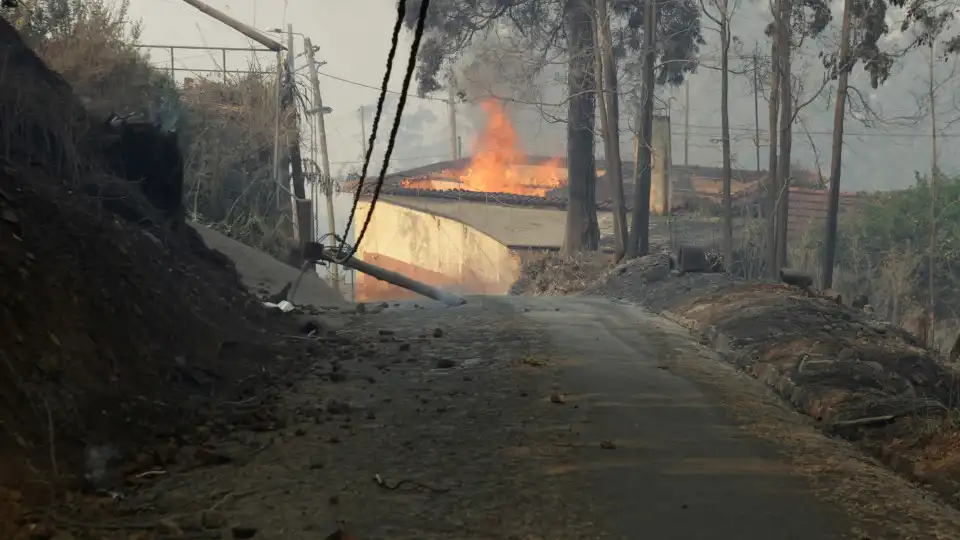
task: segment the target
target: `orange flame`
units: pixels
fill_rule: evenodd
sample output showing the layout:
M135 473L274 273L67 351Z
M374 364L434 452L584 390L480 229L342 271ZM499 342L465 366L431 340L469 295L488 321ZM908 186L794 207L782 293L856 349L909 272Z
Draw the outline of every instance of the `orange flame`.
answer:
M403 180L404 187L441 190L448 189L462 189L471 191L505 193L544 197L547 192L564 184L566 179L566 171L557 158L537 165L527 165L525 155L519 147L517 134L507 113L498 100L488 99L479 104L487 116L485 127L474 144L474 154L468 166L459 171L445 171L440 175L453 177L453 182L432 178Z

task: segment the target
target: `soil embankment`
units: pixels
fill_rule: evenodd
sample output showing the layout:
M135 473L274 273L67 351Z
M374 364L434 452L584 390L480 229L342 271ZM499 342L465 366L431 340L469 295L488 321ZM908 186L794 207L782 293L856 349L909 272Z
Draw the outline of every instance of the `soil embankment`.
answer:
M271 396L286 384L279 376L298 361L347 355L349 346L332 342L305 343L289 337L292 319L271 313L246 289L231 258L208 248L193 229L169 222L134 183L111 174L111 145L102 126L90 118L68 85L37 58L10 25L0 19L0 59L4 64L4 83L0 92L0 126L5 146L0 167L0 486L0 538L15 538L22 527L33 526L32 510L51 507L65 492L109 492L142 471L203 459L203 451L191 452L227 429L272 424ZM253 409L224 404L257 402Z

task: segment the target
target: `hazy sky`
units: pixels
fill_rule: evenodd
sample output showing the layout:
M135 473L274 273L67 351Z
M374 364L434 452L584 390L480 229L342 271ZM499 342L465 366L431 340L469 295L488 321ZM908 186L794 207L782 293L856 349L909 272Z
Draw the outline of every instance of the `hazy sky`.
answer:
M329 63L320 72L376 87L382 77L394 16L395 0L208 0L209 4L257 28L268 29L294 24L294 31L308 35L321 48L316 57ZM915 121L913 126L889 125L867 128L848 118L848 134L845 138L844 189L869 189L902 187L913 182L913 171L929 170L931 158L929 121ZM230 46L250 46L246 38L179 0L131 0L132 16L143 21L143 44ZM716 32L704 31L709 44L702 50L705 65L691 78L689 164L719 166L719 76L709 65L716 50ZM335 174L353 167L361 154L358 107L375 103L377 91L323 76L320 80L325 103L335 110L327 119L330 154ZM405 115L416 134L398 151L396 167L405 168L443 159L449 154L447 111L443 102L411 100ZM862 73L856 73L851 79L869 100L891 118L913 111L926 86L927 72L925 50L901 61L897 74L879 91L871 91ZM832 93L828 91L799 115L803 123L794 133L794 162L814 170L818 164L827 174L832 122ZM757 165L753 144L754 104L749 74L732 76L731 117L735 166L752 169ZM563 156L563 125L541 121L538 111L526 111L516 123L528 152ZM762 56L769 48L762 32L768 17L764 5L745 1L732 26L746 53L752 53L756 42ZM674 163L683 163L684 91L676 90L671 101ZM210 69L220 64L219 53L205 54L201 51L177 51L177 70ZM956 140L953 127L944 127L940 168L954 171L960 164L960 155L950 150ZM795 60L795 66L811 65L807 89L818 87L823 73L817 71L817 44L811 42L807 58ZM458 125L467 154L478 115L464 107ZM761 97L759 105L761 163L766 163L766 103ZM947 83L938 110L954 109L948 119L957 117L952 84ZM230 68L244 68L249 58L245 53L231 53L227 60ZM157 66L169 66L168 52L159 50L151 56ZM938 63L938 77L946 77L956 65ZM395 69L391 88L399 90L403 70ZM632 142L624 137L624 159L632 159ZM410 37L405 31L401 51L408 49ZM405 65L406 55L401 53L397 66ZM295 46L302 51L302 40L298 35ZM661 98L668 100L671 93L663 91ZM367 110L367 130L372 112ZM733 68L742 68L742 64L734 61Z
M308 36L319 49L316 59L328 62L320 72L376 87L380 86L395 16L395 2L387 0L206 0L207 4L261 30L268 30L293 24L295 32ZM246 37L179 0L131 0L131 17L142 19L143 33L142 44L251 47ZM334 112L326 117L332 168L336 171L358 159L361 152L359 106L374 104L379 93L375 90L345 83L329 77L320 77L324 105L334 108ZM221 62L220 53L178 49L175 54L180 77L187 75L189 69L215 69ZM418 107L432 110L442 119L447 118L443 103L415 100L408 112L415 112ZM245 69L250 53L230 52L226 58L230 69ZM157 66L169 67L169 52L160 49L151 51L151 57ZM410 42L409 34L404 32L396 66L405 65ZM395 69L391 89L400 90L403 75L401 69ZM297 52L303 52L302 36L294 36ZM366 112L367 130L371 121L372 109ZM270 60L269 54L260 56L265 62ZM446 121L441 121L437 126L445 129ZM445 135L439 133L438 140L444 140Z

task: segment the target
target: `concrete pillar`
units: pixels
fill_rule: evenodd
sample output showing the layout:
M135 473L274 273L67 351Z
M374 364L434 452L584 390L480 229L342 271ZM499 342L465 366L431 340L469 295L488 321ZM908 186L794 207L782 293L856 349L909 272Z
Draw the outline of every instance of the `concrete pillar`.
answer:
M651 173L651 212L655 214L668 214L671 204L672 188L670 178L670 171L672 162L670 117L667 115L655 114L653 120L652 147L652 159L653 165Z

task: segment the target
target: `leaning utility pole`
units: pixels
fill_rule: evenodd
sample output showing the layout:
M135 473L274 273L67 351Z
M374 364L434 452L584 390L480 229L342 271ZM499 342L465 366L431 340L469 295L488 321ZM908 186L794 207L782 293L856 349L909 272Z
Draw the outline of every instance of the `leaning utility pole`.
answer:
M186 3L243 34L247 37L274 51L281 51L286 49L282 44L264 35L255 29L203 3L198 0L182 0Z
M329 243L332 249L337 247L335 212L333 200L333 178L331 174L325 127L325 109L323 104L313 46L311 40L305 37L304 42L305 50L309 66L315 107L314 112L317 116L317 120L322 166L321 177L323 181L322 185L325 193L329 236ZM331 261L330 266L333 285L338 292L340 284L339 266ZM345 231L344 236L349 232Z

